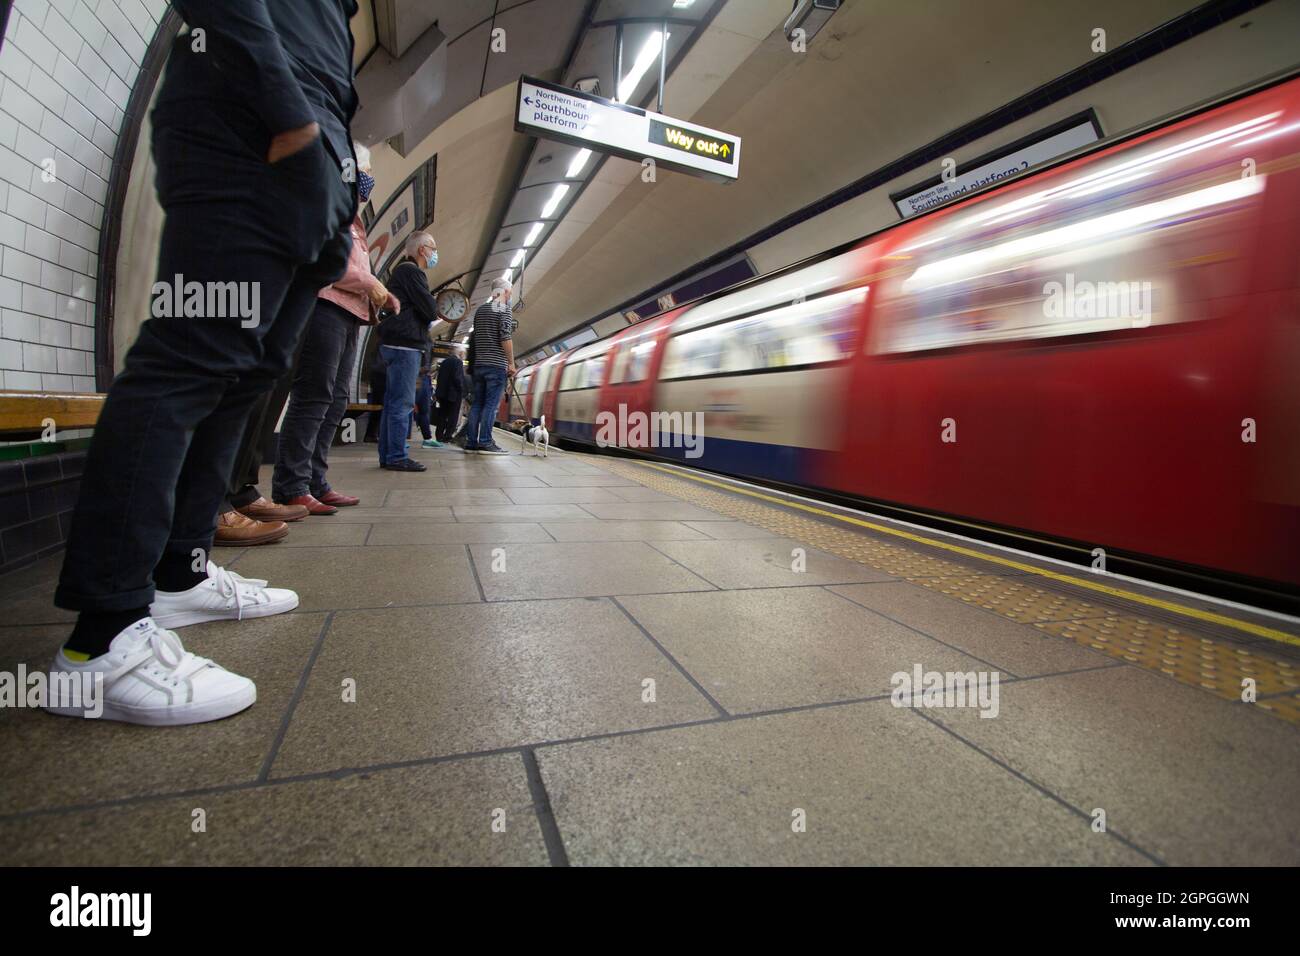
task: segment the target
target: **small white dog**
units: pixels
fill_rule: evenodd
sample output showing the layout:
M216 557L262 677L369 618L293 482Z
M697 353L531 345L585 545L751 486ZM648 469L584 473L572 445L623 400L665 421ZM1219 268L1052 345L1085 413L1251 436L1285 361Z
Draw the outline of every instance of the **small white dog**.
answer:
M549 457L549 433L545 425L545 415L540 418L540 424L534 426L525 423L521 432L521 445L520 454L522 455L526 446L532 444L534 451L541 454L545 457Z

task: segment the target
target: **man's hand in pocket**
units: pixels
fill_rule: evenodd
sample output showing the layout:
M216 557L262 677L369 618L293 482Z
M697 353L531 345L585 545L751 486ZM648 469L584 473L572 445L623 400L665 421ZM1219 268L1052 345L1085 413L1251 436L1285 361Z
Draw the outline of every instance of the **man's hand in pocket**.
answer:
M320 134L320 127L315 121L302 127L277 134L271 141L268 151L267 162L272 164L297 153L311 144Z

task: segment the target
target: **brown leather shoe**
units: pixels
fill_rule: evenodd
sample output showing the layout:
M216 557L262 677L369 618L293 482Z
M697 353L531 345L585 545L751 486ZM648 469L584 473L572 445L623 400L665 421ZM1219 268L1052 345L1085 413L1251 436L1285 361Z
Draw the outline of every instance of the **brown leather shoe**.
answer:
M332 515L339 511L337 507L323 503L310 494L306 494L290 499L286 504L294 506L302 506L312 515Z
M331 490L318 498L321 503L328 505L339 507L354 506L360 503L359 497L351 496L340 493L334 490Z
M264 522L255 520L235 511L228 511L219 516L214 544L218 546L251 546L271 543L287 536L289 532L287 525L281 521Z
M245 516L256 521L273 521L288 522L300 520L308 516L309 512L306 508L299 506L275 503L261 496L255 501L236 510Z

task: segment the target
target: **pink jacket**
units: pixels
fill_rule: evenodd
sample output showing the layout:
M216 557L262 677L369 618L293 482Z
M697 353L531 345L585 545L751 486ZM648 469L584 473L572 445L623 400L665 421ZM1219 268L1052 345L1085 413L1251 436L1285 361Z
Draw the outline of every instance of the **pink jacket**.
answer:
M319 297L330 301L352 313L363 324L376 324L371 313L368 292L381 284L371 273L367 240L363 225L358 216L351 225L352 244L346 272L339 280L319 292Z

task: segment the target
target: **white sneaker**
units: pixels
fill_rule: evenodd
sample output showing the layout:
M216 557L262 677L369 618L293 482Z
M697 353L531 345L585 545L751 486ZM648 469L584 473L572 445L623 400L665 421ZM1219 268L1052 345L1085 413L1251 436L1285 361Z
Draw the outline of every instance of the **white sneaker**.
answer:
M292 590L267 587L266 580L246 578L217 566L209 560L207 564L208 579L185 592L157 592L149 610L160 627L173 628L211 621L265 617L293 610L299 603L298 595Z
M223 669L210 660L186 652L176 634L160 628L152 618L145 618L116 635L107 654L82 663L69 660L62 650L56 652L51 674L73 674L80 683L81 693L74 692L60 701L53 689L45 708L54 714L105 719L156 726L171 726L212 721L241 712L256 702L256 689L253 681Z

